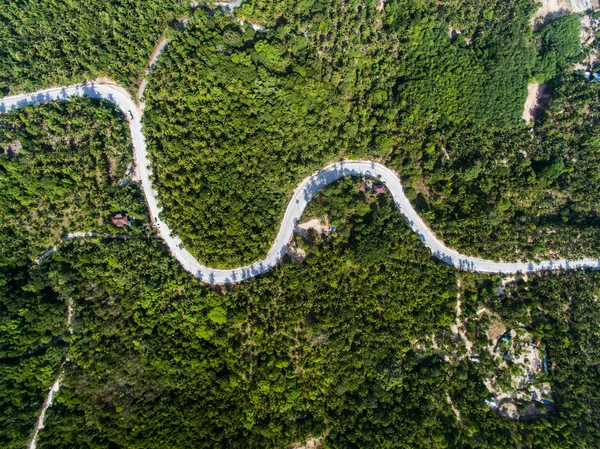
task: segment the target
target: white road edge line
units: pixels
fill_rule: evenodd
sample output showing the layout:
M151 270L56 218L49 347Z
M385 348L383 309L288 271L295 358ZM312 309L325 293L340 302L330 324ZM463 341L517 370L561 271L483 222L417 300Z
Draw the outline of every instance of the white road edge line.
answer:
M215 269L202 265L182 246L182 242L160 218L161 208L150 178L152 174L141 124L142 112L126 90L115 84L88 82L83 84L41 90L33 93L0 98L0 113L30 105L44 104L53 101L65 101L71 97L86 96L107 101L114 104L130 118L129 123L135 160L139 167L142 187L151 216L161 236L173 255L187 271L202 281L211 284L225 284L238 282L261 274L276 266L285 254L297 223L309 202L320 189L345 176L364 176L377 178L387 186L399 210L406 218L410 226L419 236L424 245L430 249L436 258L459 269L480 272L511 274L546 270L587 268L600 270L600 260L589 258L577 260L560 259L537 262L499 262L463 255L445 246L433 233L423 221L404 194L399 176L387 167L374 162L362 160L346 160L331 164L304 179L297 187L288 205L275 241L264 259L247 266L230 269Z

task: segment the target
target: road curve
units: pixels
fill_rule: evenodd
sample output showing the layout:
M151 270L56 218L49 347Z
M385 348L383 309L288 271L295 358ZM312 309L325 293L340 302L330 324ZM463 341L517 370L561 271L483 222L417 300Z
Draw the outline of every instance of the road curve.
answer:
M480 272L509 274L544 270L585 268L600 269L600 260L594 259L569 260L565 259L536 262L498 262L462 255L444 245L427 226L414 209L405 195L398 174L380 164L368 161L341 161L330 165L306 178L298 185L287 208L275 241L265 258L248 266L231 269L214 269L200 264L183 246L181 241L160 218L161 209L150 179L151 173L141 121L142 111L127 92L116 84L92 82L83 84L43 90L34 93L0 98L0 113L25 106L65 100L74 96L86 96L111 102L123 111L130 118L129 123L135 159L139 167L142 187L151 216L161 236L173 255L186 270L202 281L212 284L224 284L238 282L266 272L279 263L286 251L297 223L309 202L320 189L345 176L362 176L377 178L387 186L399 210L406 218L410 226L419 236L424 245L430 249L436 258L459 269Z

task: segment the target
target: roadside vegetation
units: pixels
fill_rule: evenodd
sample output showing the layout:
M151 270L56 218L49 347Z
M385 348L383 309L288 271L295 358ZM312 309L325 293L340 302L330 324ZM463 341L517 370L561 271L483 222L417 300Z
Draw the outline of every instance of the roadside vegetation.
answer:
M326 219L337 227L335 232L295 238L295 247L304 251L304 260L288 261L266 275L229 287L207 288L183 271L159 242L131 241L69 245L39 270L57 285L59 294L73 299L76 318L64 383L49 411L38 448L98 447L283 447L315 437L331 448L429 447L562 448L594 443L598 437L593 421L597 378L595 373L598 311L593 300L598 280L595 274L540 275L508 289L503 297L495 296L496 277L462 275L463 316L475 316L482 303L513 325L518 322L529 325L551 355L550 381L555 389L556 413L524 423L502 418L483 402L490 395L483 383L495 366L452 357L446 362L439 352L453 353L449 331L455 317L457 272L430 257L386 195L361 194L357 180L341 180L318 197L304 218ZM426 351L416 346L435 335L443 349ZM476 327L467 328L471 339L476 340ZM573 431L581 424L588 432ZM575 305L568 296L580 297Z
M70 232L81 231L94 231L110 233L143 233L143 223L149 222L143 197L137 185L131 181L133 172L131 144L127 120L119 110L109 104L85 98L74 98L66 102L56 102L49 105L31 106L0 115L0 237L3 243L0 249L0 261L3 265L26 266ZM131 215L134 226L118 229L111 224L110 216L123 211Z
M600 274L586 271L541 273L513 280L459 272L432 257L386 194L360 188L361 179L342 179L317 194L302 218L325 224L296 235L284 263L264 275L230 286L208 287L186 273L158 239L61 241L67 232L83 231L142 236L149 219L140 190L131 180L131 148L126 118L110 104L75 97L70 102L23 108L0 117L0 447L25 447L45 396L64 360L64 381L38 440L38 448L280 448L316 439L329 448L562 448L598 447L600 405ZM566 69L580 57L578 21L569 15L532 32L528 21L536 6L528 0L421 1L247 0L235 12L237 18L264 26L269 32L257 32L226 13L184 10L184 3L127 1L6 4L0 16L0 95L108 75L134 90L154 44L172 21L190 12L188 25L176 32L150 78L143 122L166 220L203 264L229 267L261 259L271 245L292 190L302 178L337 158L369 158L397 169L412 203L441 239L463 253L502 259L598 256L599 83L591 83ZM497 323L528 336L547 357L548 368L531 382L551 386L552 405L535 403L529 421L508 420L486 402L494 399L485 382L495 376L505 388L519 367L484 352L499 339L487 337ZM553 98L532 126L520 121L529 81L547 82ZM114 228L109 218L120 211L132 219L132 227ZM38 266L34 260L57 243L61 248ZM67 303L73 307L72 336L67 330ZM519 414L529 405L518 399Z
M460 12L456 1L440 9L436 2L386 1L382 11L374 1L363 5L342 5L338 2L245 2L234 12L239 18L265 26L270 32L257 32L226 14L197 11L160 58L146 92L145 130L166 220L198 259L211 266L230 267L255 261L265 255L274 238L291 192L301 179L328 162L341 158L365 158L378 160L399 171L410 197L439 237L465 254L509 260L564 256L598 255L597 232L595 200L577 195L577 173L592 169L597 130L597 86L564 73L570 63L579 58L578 18L568 15L533 33L528 22L533 6L528 2L486 3L483 18L468 9ZM555 92L549 112L534 125L534 134L521 120L528 82L536 77L550 79ZM572 108L569 116L559 113L566 103ZM575 126L582 130L576 134L565 131ZM578 238L572 238L579 227L585 230ZM462 34L451 34L460 25ZM596 189L593 177L588 190Z
M439 142L428 151L411 153L405 160L403 182L409 196L413 195L415 207L440 238L450 246L464 253L496 258L529 260L563 256L572 259L584 256L598 255L600 238L598 220L600 183L597 176L599 141L599 85L585 80L578 75L565 75L553 81L553 96L548 107L537 120L532 132L524 128L497 130L479 127L457 129L453 132L441 134Z
M131 178L127 169L131 162L132 156L127 123L122 114L111 105L88 99L76 98L66 102L23 108L0 116L0 295L0 407L3 411L0 418L0 447L22 447L29 437L44 397L56 374L63 350L61 337L66 333L66 312L65 299L56 293L57 285L41 275L34 261L52 246L59 244L67 233L78 231L94 231L104 233L138 235L144 232L143 224L149 222L143 197L138 187L129 183ZM125 211L131 218L132 226L122 230L111 225L110 216ZM26 353L49 344L51 346L32 355Z

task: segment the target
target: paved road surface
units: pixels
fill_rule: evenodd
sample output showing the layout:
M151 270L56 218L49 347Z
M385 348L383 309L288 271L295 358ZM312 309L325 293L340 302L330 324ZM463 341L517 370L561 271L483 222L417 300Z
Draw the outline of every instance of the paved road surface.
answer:
M90 82L86 84L44 90L30 94L0 98L0 113L28 105L46 103L56 100L64 101L73 96L87 96L108 101L120 108L130 119L129 123L136 162L139 167L143 190L151 216L161 236L173 255L186 270L204 282L218 284L237 282L266 272L278 263L284 255L297 223L310 200L320 189L345 176L365 176L380 179L388 188L398 208L405 216L411 228L418 234L424 245L430 249L435 257L462 270L505 274L553 269L600 268L600 260L595 259L569 260L564 259L539 262L506 263L465 256L445 246L429 229L414 209L405 195L399 178L396 173L382 165L368 161L343 161L328 166L305 179L300 183L288 205L275 242L265 258L248 266L232 269L214 269L200 264L183 246L181 241L160 218L161 209L150 179L151 174L141 122L142 112L126 91L117 85Z

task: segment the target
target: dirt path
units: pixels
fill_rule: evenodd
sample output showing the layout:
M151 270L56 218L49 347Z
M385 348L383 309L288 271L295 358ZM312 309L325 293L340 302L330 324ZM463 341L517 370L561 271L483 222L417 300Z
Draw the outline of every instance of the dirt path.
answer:
M155 46L153 51L149 59L146 69L144 78L138 89L137 95L136 96L139 103L140 101L140 108L144 110L145 103L141 102L141 98L142 98L147 85L147 77L154 68L158 59L161 54L166 48L169 42L166 37L163 37Z
M81 238L100 237L105 239L118 240L125 240L140 239L144 240L153 239L157 239L161 237L158 235L131 235L123 234L115 235L113 234L99 233L91 231L85 232L76 232L70 233L63 237L62 240L65 241L73 240L77 238ZM35 260L35 263L39 265L47 258L57 251L57 245L48 250Z
M68 359L68 346L59 368L59 373L51 387L44 401L33 430L31 439L28 446L28 449L36 449L38 433L43 428L47 410L52 405L55 394L59 391L64 374L64 366ZM74 332L72 330L73 318L72 300L69 299L67 306L67 317L66 315L67 331L70 335Z
M533 122L535 118L535 114L538 104L538 100L540 99L543 89L539 83L528 84L528 95L526 100L522 117L527 123Z

